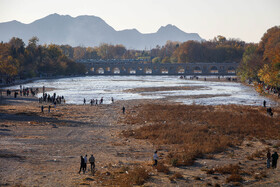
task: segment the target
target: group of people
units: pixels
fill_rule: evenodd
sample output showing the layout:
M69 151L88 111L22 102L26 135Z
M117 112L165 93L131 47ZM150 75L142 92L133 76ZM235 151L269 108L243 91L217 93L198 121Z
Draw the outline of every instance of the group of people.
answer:
M80 169L78 173L80 174L81 171L83 171L84 175L87 169L87 164L88 158L87 160L87 155L83 156L85 157L81 156L80 155L81 160L80 165ZM94 174L95 166L95 158L92 154L90 158L89 157L89 162L91 166L91 170L92 174Z
M61 96L57 95L56 97L56 93L53 93L52 97L50 94L44 93L43 92L43 96L39 98L39 103L46 102L51 103L55 104L53 105L64 103L65 105L65 100L64 96Z
M278 167L277 166L277 161L279 156L278 156L277 152L275 152L271 155L270 151L268 149L267 156L267 168L270 168L270 163L272 163L271 167L274 168Z
M25 88L20 85L20 96L29 96L30 93L33 97L38 94L39 90L37 87L34 91L33 88Z
M20 90L14 90L14 98L17 98L18 94L20 94L20 96L27 96L27 98L30 94L34 97L37 93L38 94L39 91L37 87L36 89L30 88L25 88L20 85ZM12 95L12 91L9 89L7 89L6 92L7 96L11 96Z
M91 106L101 104L103 104L104 100L104 99L102 96L100 100L96 99L90 99L89 103L90 103ZM85 98L84 97L83 104L84 105L86 105L86 101L87 102ZM115 98L111 97L111 102L114 103L114 99Z
M51 103L55 106L53 107L56 108L56 105L59 104L64 103L64 105L66 101L65 100L64 96L59 96L55 94L57 93L53 93L53 94L51 97L50 94L44 93L43 92L43 96L39 98L39 103L48 102L46 103ZM44 105L42 105L41 107L41 111L43 114L44 110ZM50 114L51 110L51 105L49 105L48 107L48 111Z
M259 88L260 87L262 87L262 90L267 93L270 94L278 96L279 99L280 97L280 87L276 87L268 85L267 85L263 82L262 81L258 81ZM249 79L249 84L252 83L251 79L250 81Z

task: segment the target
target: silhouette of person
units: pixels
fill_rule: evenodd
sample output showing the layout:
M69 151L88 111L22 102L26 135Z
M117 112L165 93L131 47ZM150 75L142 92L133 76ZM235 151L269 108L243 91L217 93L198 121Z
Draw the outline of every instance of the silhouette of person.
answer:
M80 156L81 160L80 165L80 169L78 173L80 174L80 173L82 169L84 174L85 172L84 164L85 166L85 164L83 156Z
M271 154L269 150L268 149L267 156L267 168L270 168Z
M274 152L274 154L272 154L271 158L272 156L272 168L276 168L277 166L277 161L279 156L278 156L277 152Z

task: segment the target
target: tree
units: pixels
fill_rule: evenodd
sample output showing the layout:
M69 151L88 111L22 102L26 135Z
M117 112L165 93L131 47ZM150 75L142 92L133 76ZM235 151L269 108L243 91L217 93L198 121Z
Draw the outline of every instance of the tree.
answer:
M39 38L35 36L33 36L30 40L29 38L28 47L36 48L37 44L39 40Z
M277 87L280 86L280 56L280 26L276 26L267 30L267 31L262 38L260 44L259 43L258 53L262 55L262 59L265 63L265 65L259 70L259 74L260 80L261 80L268 85L275 86Z

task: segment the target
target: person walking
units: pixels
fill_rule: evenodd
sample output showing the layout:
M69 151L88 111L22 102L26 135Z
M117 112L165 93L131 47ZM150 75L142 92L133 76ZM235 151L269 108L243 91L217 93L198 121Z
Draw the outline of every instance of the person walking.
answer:
M86 105L86 99L84 97L83 103L84 101L84 105Z
M158 159L157 151L155 151L153 157L154 162L153 166L157 166L157 162L159 158Z
M42 104L41 109L42 114L44 111L44 106Z
M263 107L266 107L266 100L264 100L263 103Z
M277 161L279 156L278 156L277 152L274 152L274 154L272 154L271 158L272 156L272 168L276 168L277 166Z
M85 173L84 164L85 163L84 160L83 156L80 156L81 160L80 165L80 169L78 173L80 174L80 173L82 169L84 174Z
M267 156L267 168L270 168L271 154L269 150L268 149Z
M48 109L49 114L50 113L51 107L49 104Z
M87 166L87 155L85 155L84 160L84 168L86 172Z
M91 170L92 174L94 174L95 164L95 159L93 155L91 155L91 158L90 156L89 161L91 165Z
M125 108L124 105L122 109L124 115L125 112Z

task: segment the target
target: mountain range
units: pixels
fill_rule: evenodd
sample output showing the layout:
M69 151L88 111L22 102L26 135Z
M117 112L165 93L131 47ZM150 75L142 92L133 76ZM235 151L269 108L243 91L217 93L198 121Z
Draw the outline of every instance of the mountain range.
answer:
M52 43L61 45L66 44L73 46L97 46L103 43L114 44L121 44L130 49L140 49L140 50L153 48L158 45L161 46L165 44L167 40L173 41L184 42L190 40L202 41L202 38L196 33L187 33L172 25L161 26L156 33L144 34L135 29L132 29L117 31L100 18L95 16L79 16L74 18L68 15L51 14L41 19L35 21L29 24L25 24L17 21L13 21L0 23L0 41L7 42L13 37L19 37L27 44L29 39L34 36L38 36L40 44L48 44Z

